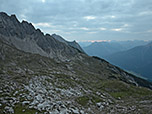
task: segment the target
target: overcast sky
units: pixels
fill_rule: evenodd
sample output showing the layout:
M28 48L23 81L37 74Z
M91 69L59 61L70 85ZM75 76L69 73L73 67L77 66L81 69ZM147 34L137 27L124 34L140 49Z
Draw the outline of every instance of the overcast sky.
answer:
M51 34L55 33L60 35L64 37L65 39L70 40L75 40L79 41L88 40L131 40L135 39L142 40L152 40L152 0L0 0L0 11L3 11L9 14L16 14L17 18L21 21L22 20L26 20L32 23L36 28L40 28L43 32Z

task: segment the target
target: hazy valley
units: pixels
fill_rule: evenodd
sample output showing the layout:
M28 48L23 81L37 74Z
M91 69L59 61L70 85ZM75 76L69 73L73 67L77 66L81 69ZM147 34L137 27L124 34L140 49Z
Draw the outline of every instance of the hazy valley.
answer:
M93 56L97 56L105 59L111 63L120 67L140 77L142 77L148 80L152 80L152 71L151 73L152 66L151 62L152 54L151 41L133 40L135 41L120 41L102 42L96 42L86 47L83 47L83 48L87 54Z

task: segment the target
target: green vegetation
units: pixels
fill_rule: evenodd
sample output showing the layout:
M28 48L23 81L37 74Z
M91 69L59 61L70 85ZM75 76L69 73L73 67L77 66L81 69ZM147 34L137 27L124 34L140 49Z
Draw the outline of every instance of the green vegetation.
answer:
M1 66L0 69L0 74L4 74L3 70L4 70L3 66L0 65Z
M76 99L77 103L78 103L83 106L86 106L87 105L89 101L93 103L94 105L99 102L102 102L104 100L100 99L102 98L96 95L91 94L93 95L88 95L79 97Z
M86 106L89 101L89 97L87 96L81 96L83 97L79 97L76 99L77 103L78 103L83 106Z
M15 114L35 114L36 112L40 112L34 109L30 109L26 107L28 106L23 106L18 104L18 105L15 106L14 110Z
M100 97L96 95L97 96L92 96L91 99L91 101L95 104L99 102L100 102L104 101L100 98L102 97Z
M77 83L76 85L76 81L69 76L64 74L55 74L55 78L57 78L58 83L60 83L60 85L58 85L58 87L64 89L68 89L69 87L73 87L71 88L76 87Z
M125 83L117 80L106 80L108 81L101 82L100 89L102 89L107 92L112 96L115 98L120 98L118 97L126 99L125 98L129 99L127 98L129 97L134 97L132 98L140 97L138 98L145 96L152 95L152 91L146 88L140 87L138 87L131 85Z

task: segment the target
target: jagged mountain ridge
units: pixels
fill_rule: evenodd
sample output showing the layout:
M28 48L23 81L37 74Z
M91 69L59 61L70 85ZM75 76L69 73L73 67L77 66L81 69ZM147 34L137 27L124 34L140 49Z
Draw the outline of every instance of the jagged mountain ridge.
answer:
M47 56L53 58L67 59L66 58L74 55L78 53L79 50L75 47L75 50L72 46L68 45L65 45L65 43L60 42L50 35L48 34L44 35L40 30L41 29L35 29L33 25L32 24L25 21L23 21L20 23L17 19L15 15L8 16L6 13L2 12L0 14L0 33L5 39L6 40L10 42L17 47L17 48L27 52L36 53L41 54L39 55Z
M108 113L121 113L122 111L125 113L135 112L138 113L144 113L146 109L147 113L151 113L151 106L152 98L151 100L152 91L146 88L152 88L152 84L145 80L136 77L128 73L117 67L112 65L106 61L97 57L90 57L74 48L70 47L71 50L72 48L77 54L69 53L72 55L65 55L69 52L62 54L62 57L69 60L63 61L63 59L56 60L55 58L45 56L38 53L32 52L28 53L23 50L18 48L17 45L12 44L12 40L9 40L13 37L14 32L8 36L3 34L0 35L0 78L1 76L0 85L0 109L1 107L0 113L4 114L13 113L17 114L26 113L38 114L45 113L56 113L58 114L63 113L86 114L86 113L90 114L97 113L95 114ZM69 46L54 39L50 44L54 44L48 49L55 51L60 49L59 45L64 46L63 51L67 51L64 49L69 49ZM41 35L36 37L31 37L40 40L44 39L39 39ZM35 45L31 45L34 47L38 45L37 41ZM25 34L27 40L28 38L27 34ZM54 55L59 57L58 54ZM30 39L29 42L33 42ZM24 41L26 39L23 37ZM8 41L8 37L10 38Z
M71 46L79 50L79 51L84 53L83 49L81 48L79 44L75 41L71 42L65 40L65 39L58 35L54 34L52 34L52 38L53 37L57 40Z

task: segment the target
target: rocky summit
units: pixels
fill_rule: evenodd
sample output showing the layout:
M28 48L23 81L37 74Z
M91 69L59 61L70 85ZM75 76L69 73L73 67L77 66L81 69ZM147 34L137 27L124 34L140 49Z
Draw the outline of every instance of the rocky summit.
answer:
M87 55L81 50L64 42L58 40L52 36L48 34L44 35L39 29L35 29L33 25L25 21L19 22L15 15L8 16L6 13L2 12L0 14L0 114L117 114L121 113L126 114L145 114L152 114L152 83L145 80L137 77L119 68L100 58L96 57L91 57Z
M67 45L68 45L74 48L79 50L80 52L85 53L78 43L76 41L70 42L65 40L65 39L58 35L54 34L52 34L52 38L53 37L57 40L66 44Z
M66 44L55 39L55 38L48 34L44 35L44 33L42 33L40 29L35 29L33 25L32 24L25 21L23 21L20 23L17 19L15 15L8 16L6 13L2 12L0 14L0 34L3 38L4 39L9 42L17 48L26 52L36 53L41 55L53 58L57 58L61 60L64 60L68 58L77 54L80 50L73 46L67 45Z

